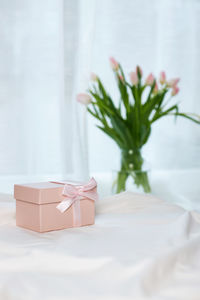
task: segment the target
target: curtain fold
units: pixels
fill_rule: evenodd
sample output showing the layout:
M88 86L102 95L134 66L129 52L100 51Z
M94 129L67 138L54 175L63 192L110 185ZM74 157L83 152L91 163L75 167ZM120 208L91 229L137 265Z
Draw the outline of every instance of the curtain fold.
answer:
M93 29L88 19L88 9L91 1L85 1L86 7L83 1L57 0L34 1L30 0L9 1L1 0L0 5L0 36L1 40L0 51L0 159L0 176L27 175L27 178L32 176L69 177L80 179L85 179L88 175L86 121L84 108L77 104L75 100L77 92L87 86L90 63L92 34Z

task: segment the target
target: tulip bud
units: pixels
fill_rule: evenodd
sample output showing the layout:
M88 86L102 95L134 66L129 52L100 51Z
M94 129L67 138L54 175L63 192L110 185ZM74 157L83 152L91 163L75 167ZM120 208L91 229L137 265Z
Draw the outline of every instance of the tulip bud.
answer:
M158 85L156 81L155 86L153 92L156 93L158 92Z
M160 74L160 83L163 84L166 82L166 75L164 71L163 70Z
M97 81L98 78L96 74L95 73L91 73L90 79L93 81Z
M172 88L177 85L180 80L180 78L174 78L176 79L172 79L167 82L167 86Z
M80 94L78 94L77 97L77 101L82 104L86 105L90 104L92 100L90 96L88 94L82 93Z
M119 65L117 61L112 57L110 57L110 62L111 68L115 71L117 71L119 67Z
M154 77L152 73L150 73L146 79L145 83L147 84L145 85L152 85L154 81Z
M136 72L131 72L130 75L130 80L132 84L133 85L137 85L138 83L138 76Z
M120 81L124 82L124 77L121 75L118 76L118 77Z
M175 85L172 90L171 95L174 96L177 94L178 94L179 90L179 88Z

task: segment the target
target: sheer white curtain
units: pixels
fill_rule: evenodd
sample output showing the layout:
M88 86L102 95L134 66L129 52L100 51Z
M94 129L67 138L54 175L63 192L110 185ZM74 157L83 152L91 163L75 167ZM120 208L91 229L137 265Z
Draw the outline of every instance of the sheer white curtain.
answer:
M88 174L87 162L86 129L84 108L76 105L75 96L78 90L86 88L88 77L91 46L93 27L91 26L93 19L88 20L88 12L83 5L83 1L57 0L17 0L0 0L0 129L0 177L2 181L7 176L23 176L31 180L34 176L39 179L45 176L53 178L67 176L79 178L86 178ZM92 10L92 4L89 9Z
M138 64L142 66L145 76L150 72L157 74L164 69L170 77L178 76L182 79L180 85L181 91L176 100L181 101L181 111L200 112L199 88L200 84L199 70L200 64L200 2L196 0L117 0L42 0L0 0L0 164L0 175L1 181L7 176L23 176L32 181L32 176L56 178L70 176L85 179L88 175L88 149L89 151L89 168L91 172L103 172L118 168L119 158L118 150L113 142L95 127L95 122L90 116L86 127L86 116L84 108L76 104L75 97L77 92L86 90L91 69L99 74L112 95L117 98L113 76L107 59L112 55L121 62L128 73ZM151 163L154 169L200 168L200 127L182 118L175 125L173 119L168 117L155 124L150 141L144 150L146 159Z
M106 86L111 92L114 97L118 98L118 95L112 73L109 66L108 57L112 55L121 62L127 74L138 64L142 66L145 76L152 72L157 76L161 70L166 70L168 77L181 77L180 92L176 99L180 104L181 110L185 112L195 112L200 114L200 98L199 94L200 80L199 72L200 66L200 1L194 0L136 0L132 1L126 0L103 0L97 1L96 14L96 24L92 67L94 72L100 75ZM154 125L151 138L144 150L144 155L154 169L184 169L200 167L200 126L179 117L175 125L174 118L166 117ZM94 127L94 120L90 117L89 122L89 156L90 168L94 171L109 171L118 167L119 159L118 149L110 139Z

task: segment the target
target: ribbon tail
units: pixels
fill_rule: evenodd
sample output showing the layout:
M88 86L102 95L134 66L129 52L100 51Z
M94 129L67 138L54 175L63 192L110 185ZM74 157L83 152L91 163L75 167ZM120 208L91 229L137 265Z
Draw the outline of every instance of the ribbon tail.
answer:
M82 223L81 217L81 213L80 200L78 200L74 202L72 208L73 206L73 223L74 227L80 227Z
M62 213L68 209L73 203L73 200L71 199L67 199L69 200L64 200L55 207Z

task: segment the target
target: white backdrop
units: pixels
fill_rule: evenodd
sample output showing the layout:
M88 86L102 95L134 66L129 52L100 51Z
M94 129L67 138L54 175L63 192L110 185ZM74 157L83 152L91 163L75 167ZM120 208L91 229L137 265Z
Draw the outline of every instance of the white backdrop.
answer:
M88 120L88 138L85 122L84 109L76 104L75 99L76 93L85 90L91 70L99 74L114 97L118 97L107 58L112 55L121 62L127 72L133 70L137 64L141 64L145 75L152 71L157 75L163 68L170 77L181 77L180 87L181 91L177 99L181 104L181 110L200 113L199 87L200 83L199 71L200 63L200 2L196 0L136 0L132 1L128 0L42 0L0 0L0 163L1 180L7 176L25 176L27 181L34 176L41 177L45 175L53 177L70 174L80 177L88 177L88 161L87 156L89 151L89 169L91 173L106 172L117 168L119 160L119 153L114 143L94 126L95 122L90 116ZM154 125L151 138L144 150L146 158L154 169L187 169L200 167L200 127L184 119L179 119L175 126L173 118L167 118Z

